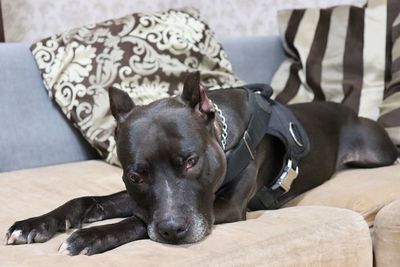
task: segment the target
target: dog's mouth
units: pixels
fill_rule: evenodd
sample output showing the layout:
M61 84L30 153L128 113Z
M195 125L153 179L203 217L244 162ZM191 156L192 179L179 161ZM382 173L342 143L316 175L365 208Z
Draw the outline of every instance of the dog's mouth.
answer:
M161 243L177 245L188 244L196 243L202 240L211 233L211 227L210 223L206 220L204 216L197 214L191 218L186 226L180 229L168 230L167 229L168 233L162 231L166 231L160 228L159 224L153 222L149 224L147 230L149 238L154 241Z

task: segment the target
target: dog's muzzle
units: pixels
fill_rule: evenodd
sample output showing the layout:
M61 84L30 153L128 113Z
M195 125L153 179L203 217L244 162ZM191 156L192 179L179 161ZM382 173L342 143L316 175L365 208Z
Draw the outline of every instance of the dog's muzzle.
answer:
M175 217L173 218L167 219L157 223L156 226L158 234L168 243L181 243L178 241L184 240L188 234L190 225L187 220L183 217Z

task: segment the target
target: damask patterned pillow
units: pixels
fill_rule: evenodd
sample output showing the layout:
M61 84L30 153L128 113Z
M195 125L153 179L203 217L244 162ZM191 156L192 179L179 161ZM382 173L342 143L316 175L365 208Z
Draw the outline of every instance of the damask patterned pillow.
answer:
M233 75L231 66L221 46L214 37L214 33L205 22L200 19L196 9L171 10L150 14L138 13L92 25L89 25L47 38L32 45L31 50L37 62L46 88L70 121L80 130L83 135L109 163L119 164L116 154L114 136L115 122L110 112L108 96L108 88L112 86L127 91L137 105L141 105L178 93L182 89L184 77L191 71L200 69L202 85L209 88L228 87L240 84L239 80Z

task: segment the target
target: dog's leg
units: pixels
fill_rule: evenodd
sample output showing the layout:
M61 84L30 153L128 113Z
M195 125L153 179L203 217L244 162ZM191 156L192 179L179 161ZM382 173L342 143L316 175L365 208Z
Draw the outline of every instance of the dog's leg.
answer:
M256 178L257 180L257 169L256 164L252 161L246 168L243 172L240 179L237 179L237 181L233 181L232 184L226 186L221 192L217 192L215 201L214 202L214 208L215 224L226 223L238 221L246 219L246 215L247 205L250 200L254 195L256 191L257 187Z
M59 248L59 254L68 255L76 255L80 254L87 255L91 255L104 252L132 241L142 239L148 238L146 225L139 219L134 216L120 222L112 224L80 229L74 232Z
M92 197L83 197L74 199L67 202L63 205L48 213L43 215L16 222L11 226L6 234L5 243L9 245L18 244L22 244L38 242L44 242L48 240L57 232L64 232L71 228L77 228L81 227L82 223L98 221L110 218L133 216L133 205L132 200L126 191L122 191L108 196Z
M262 186L270 184L279 173L285 151L282 143L276 137L265 137L257 148L257 153L256 160L249 163L249 164L238 177L224 188L217 192L214 205L215 224L239 221L246 219L246 213L250 201Z
M346 130L342 137L339 153L338 164L338 169L345 167L343 166L358 167L377 167L391 165L396 159L398 155L397 150L384 129L375 122L365 118L360 118L357 127L351 127L350 130Z

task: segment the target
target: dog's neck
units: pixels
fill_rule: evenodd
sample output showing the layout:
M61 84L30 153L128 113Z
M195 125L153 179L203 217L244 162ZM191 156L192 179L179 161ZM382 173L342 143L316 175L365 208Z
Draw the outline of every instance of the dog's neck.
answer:
M242 136L247 126L251 113L248 104L248 96L246 91L242 89L222 89L220 90L209 91L209 97L218 107L223 115L227 126L225 152L229 153L229 150L237 144ZM223 126L221 119L217 111L215 118L213 127L215 136L220 144L222 143Z
M216 114L215 119L213 123L215 136L224 151L226 150L226 147L228 135L228 126L226 122L226 119L221 109L219 109L218 105L214 103L213 104L213 105L216 111Z

